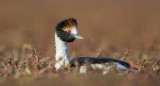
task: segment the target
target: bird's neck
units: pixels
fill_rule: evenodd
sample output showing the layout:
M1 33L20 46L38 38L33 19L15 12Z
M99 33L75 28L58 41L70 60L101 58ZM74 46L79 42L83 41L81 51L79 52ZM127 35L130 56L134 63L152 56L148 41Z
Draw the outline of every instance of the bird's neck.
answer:
M58 37L56 33L55 34L55 42L56 52L55 59L56 57L56 62L55 67L56 69L60 69L60 67L64 65L65 66L69 64L69 60L68 51L68 43L63 41Z

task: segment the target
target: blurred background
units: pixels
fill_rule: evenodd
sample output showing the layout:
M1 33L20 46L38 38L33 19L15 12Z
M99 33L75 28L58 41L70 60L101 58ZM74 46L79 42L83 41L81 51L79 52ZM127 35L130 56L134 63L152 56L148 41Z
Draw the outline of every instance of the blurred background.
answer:
M52 85L69 86L73 85L84 86L84 85L91 86L96 86L117 85L124 86L143 85L148 86L152 85L155 86L159 84L160 66L160 26L160 0L13 0L0 0L0 67L0 83L6 80L4 86L10 86L10 84L17 86L17 84L26 86L29 85ZM140 69L138 74L129 73L122 75L113 73L109 73L109 75L103 76L98 76L94 73L89 75L79 75L71 74L67 75L63 74L59 76L55 75L58 74L53 71L53 62L48 57L54 58L55 51L54 40L54 28L57 23L62 20L71 17L76 18L78 22L78 33L85 38L82 40L77 40L73 43L69 43L69 54L71 58L82 56L102 56L107 57L116 58L127 61L132 65L138 63L137 68ZM18 63L23 67L23 63L30 64L29 62L34 63L32 51L33 48L39 49L38 50L39 57L41 57L43 61L39 64L49 65L40 70L34 69L38 66L33 63L29 70L27 66L21 69L17 70L16 67ZM1 77L21 77L17 79L7 79ZM28 78L29 77L24 78L25 73L34 77ZM25 53L24 49L29 49L29 53Z
M153 49L160 50L160 46L159 42L160 42L159 36L160 30L160 1L156 0L97 0L86 0L84 1L78 0L22 0L0 0L0 45L5 47L5 49L17 49L21 48L23 44L30 44L34 47L39 49L45 55L47 51L49 56L51 54L50 50L52 50L54 56L54 28L56 23L66 18L72 17L77 19L78 23L78 30L80 34L84 37L84 40L77 40L69 45L71 51L79 52L75 55L79 56L93 55L92 53L96 52L100 50L107 51L122 51L126 49L126 48L130 48L132 51L143 48L144 50L149 51Z

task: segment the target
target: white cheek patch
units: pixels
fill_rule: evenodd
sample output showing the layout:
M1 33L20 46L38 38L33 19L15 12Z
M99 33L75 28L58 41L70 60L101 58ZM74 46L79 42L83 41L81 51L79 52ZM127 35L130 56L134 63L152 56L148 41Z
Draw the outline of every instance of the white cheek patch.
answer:
M67 28L63 31L66 31L71 30L71 33L76 34L78 34L77 28L75 27L70 27L72 28Z

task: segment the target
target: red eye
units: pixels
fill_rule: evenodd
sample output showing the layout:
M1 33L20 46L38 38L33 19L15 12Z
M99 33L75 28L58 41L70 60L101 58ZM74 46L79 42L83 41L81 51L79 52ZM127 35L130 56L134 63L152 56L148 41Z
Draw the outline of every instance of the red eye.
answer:
M66 31L69 33L71 33L71 30Z

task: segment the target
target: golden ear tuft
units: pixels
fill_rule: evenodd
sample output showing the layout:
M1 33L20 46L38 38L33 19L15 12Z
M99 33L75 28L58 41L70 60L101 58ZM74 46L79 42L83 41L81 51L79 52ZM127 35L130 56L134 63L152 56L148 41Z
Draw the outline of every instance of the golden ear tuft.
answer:
M58 23L56 26L57 29L64 29L73 27L77 27L77 23L76 19L72 18L67 18L69 19L66 19Z

